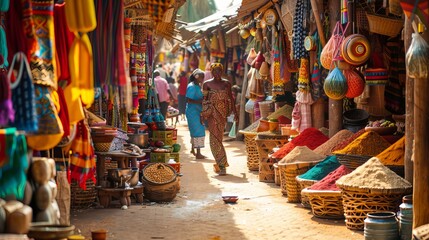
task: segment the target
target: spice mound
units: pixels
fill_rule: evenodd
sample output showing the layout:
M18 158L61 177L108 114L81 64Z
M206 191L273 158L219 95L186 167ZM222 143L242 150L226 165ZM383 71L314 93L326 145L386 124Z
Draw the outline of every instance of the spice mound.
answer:
M405 136L404 136L389 147L383 151L383 152L376 156L383 164L388 166L399 165L403 166L404 164L405 144Z
M362 129L355 133L351 136L342 141L337 145L331 149L331 152L336 152L334 151L340 150L344 148L353 141L357 138L361 136L362 134L366 133L365 129Z
M411 188L412 186L409 182L398 175L380 162L378 158L373 157L365 163L357 168L349 174L344 176L337 180L336 184L341 188L352 188L367 189L384 191L388 192L392 190L406 190Z
M320 180L339 167L340 167L340 163L338 161L336 156L328 156L322 161L318 163L305 173L299 176L299 178L303 179L312 180Z
M299 134L299 135L283 146L278 150L271 155L272 158L281 159L287 155L289 153L297 146L306 146L310 149L312 150L316 148L327 141L329 138L322 133L322 132L315 128L307 128Z
M306 146L297 146L280 161L279 163L283 164L296 163L313 162L317 162L321 161L324 157L323 155L317 154Z
M376 156L390 146L390 143L388 142L382 137L374 131L369 131L364 133L360 136L354 140L344 148L340 150L333 152L335 154L348 154L355 155L372 156Z
M327 155L327 156L332 154L331 150L345 139L346 139L352 136L354 133L349 130L345 129L342 130L338 132L327 141L321 145L314 149L314 152L319 153L317 154Z
M321 180L318 182L312 185L309 189L314 190L325 190L338 191L341 189L336 185L336 181L343 176L348 174L352 172L352 170L343 165L342 165L335 170L331 172Z

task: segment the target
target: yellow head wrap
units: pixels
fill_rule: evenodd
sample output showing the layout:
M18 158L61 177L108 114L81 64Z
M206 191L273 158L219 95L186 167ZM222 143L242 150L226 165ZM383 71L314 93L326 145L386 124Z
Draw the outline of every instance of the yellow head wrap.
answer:
M212 71L217 68L219 68L222 72L223 70L223 65L220 63L213 63L212 65L211 63L210 69L211 67L211 71Z

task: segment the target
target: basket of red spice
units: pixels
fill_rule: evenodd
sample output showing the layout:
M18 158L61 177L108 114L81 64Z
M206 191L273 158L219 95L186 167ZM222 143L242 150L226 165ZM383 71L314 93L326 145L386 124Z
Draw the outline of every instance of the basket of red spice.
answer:
M308 197L312 211L313 215L318 218L339 219L344 218L344 214L342 201L342 197L340 189L336 186L335 182L341 177L353 171L349 169L343 165L330 173L321 180L310 187L306 188L302 190L302 194Z

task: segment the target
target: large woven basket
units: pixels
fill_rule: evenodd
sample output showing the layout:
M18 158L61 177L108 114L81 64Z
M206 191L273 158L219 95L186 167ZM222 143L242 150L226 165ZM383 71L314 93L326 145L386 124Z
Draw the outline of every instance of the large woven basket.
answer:
M245 133L243 132L247 156L247 166L250 171L259 171L259 156L257 147L256 143L256 139L257 133L255 132L247 132Z
M321 218L336 219L340 219L344 218L344 212L343 208L341 191L323 190L312 190L308 188L302 189L302 194L307 196L309 200L313 215L316 217Z
M274 135L269 138L259 139L259 134L255 141L256 141L259 157L259 182L270 182L274 183L274 169L273 165L277 160L268 156L272 151L273 148L282 146L288 142L288 136L282 135Z
M337 160L343 165L352 170L353 170L362 165L366 162L372 157L370 156L357 155L347 154L334 154L337 156Z
M278 165L278 163L274 163L273 165L274 171L274 183L278 186L280 186L280 181L281 183L280 176L280 171Z
M301 204L306 208L311 208L311 207L308 196L305 193L303 194L302 190L311 186L318 181L316 180L312 180L300 178L299 176L296 176L296 180L298 184L301 187L297 190L301 192Z
M301 202L301 188L299 184L296 180L296 176L303 174L318 163L316 162L309 162L307 163L282 164L278 164L280 168L281 186L282 193L286 192L287 198L288 198L288 202L293 203L297 203Z
M368 22L369 26L369 30L370 32L388 36L393 37L397 36L401 31L404 25L404 21L402 19L388 18L390 17L380 15L372 14L367 13Z
M402 201L403 196L410 193L412 188L392 190L389 192L376 189L365 189L343 186L339 186L341 190L346 225L347 229L360 230L364 230L364 220L368 213L378 211L386 211L397 212Z
M167 164L163 163L149 163L142 171L142 180L144 187L144 198L156 202L169 202L173 200L176 196L180 188L179 183L179 178L175 169Z
M95 183L91 180L87 180L86 183L86 189L84 190L79 186L78 182L74 181L72 181L70 185L71 201L71 208L76 209L86 209L92 207L95 203L97 195L97 190L95 186Z

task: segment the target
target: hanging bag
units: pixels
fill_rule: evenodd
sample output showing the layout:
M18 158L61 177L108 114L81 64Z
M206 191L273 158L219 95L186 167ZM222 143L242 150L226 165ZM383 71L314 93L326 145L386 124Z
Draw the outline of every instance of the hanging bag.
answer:
M35 88L34 86L30 67L25 54L23 52L19 52L14 55L7 77L8 81L12 83L10 84L12 95L12 101L15 112L15 121L10 125L15 127L19 130L25 131L29 133L36 132L38 129L38 125L36 109L35 102ZM13 72L15 68L15 64L19 64L18 69L18 74L15 78L15 82L11 82Z
M203 119L208 119L212 114L212 107L210 101L209 102L210 96L210 90L207 90L207 97L204 98L202 104L202 109L201 114L200 114Z
M337 22L332 34L331 38L328 41L322 50L321 54L320 55L320 62L322 66L326 69L333 69L334 67L333 62L334 58L338 55L339 49L340 46L344 38L344 34L346 31L348 27L349 23L348 22L345 28L343 28L340 22Z

